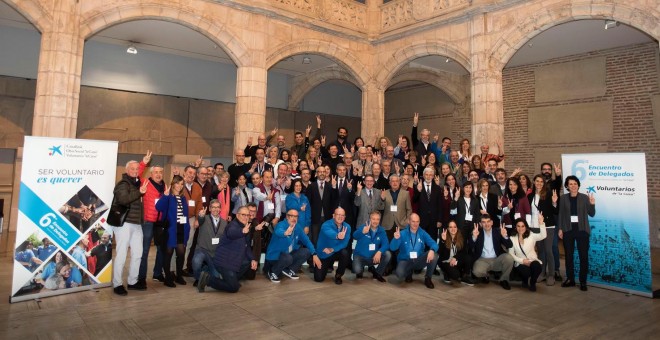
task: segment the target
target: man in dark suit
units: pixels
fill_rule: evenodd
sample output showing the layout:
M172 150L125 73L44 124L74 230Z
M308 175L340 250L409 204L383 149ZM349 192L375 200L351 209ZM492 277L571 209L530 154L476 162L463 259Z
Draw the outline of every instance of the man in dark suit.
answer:
M336 181L337 187L337 202L334 208L339 207L344 208L346 216L345 221L352 227L355 227L355 221L356 217L354 201L354 195L353 184L348 176L347 169L344 164L338 164L336 171L337 171Z
M355 206L359 207L359 210L356 221L356 225L361 225L365 224L369 221L371 212L376 211L383 210L384 206L384 200L381 200L381 190L374 188L375 181L373 175L366 175L364 179L364 187L358 181L357 185L357 189L354 200Z
M506 227L502 226L499 231L493 229L493 222L489 214L482 214L480 221L480 225L482 230L480 230L479 225L475 224L472 234L468 241L468 247L472 252L473 256L476 260L473 265L473 275L485 283L489 283L488 274L489 271L501 271L500 284L505 290L510 290L509 280L509 276L513 267L514 260L511 256L505 249L510 248L514 245L507 235Z
M317 179L308 186L306 194L310 203L311 213L311 240L315 247L318 240L321 224L332 217L336 199L336 189L333 190L331 183L326 181L327 176L325 167L319 167L316 172Z
M418 214L420 217L420 227L428 233L432 239L437 241L438 237L438 229L442 227L442 207L443 190L438 185L434 183L434 171L430 168L425 168L423 174L424 181L420 181L415 189L414 201L418 203Z

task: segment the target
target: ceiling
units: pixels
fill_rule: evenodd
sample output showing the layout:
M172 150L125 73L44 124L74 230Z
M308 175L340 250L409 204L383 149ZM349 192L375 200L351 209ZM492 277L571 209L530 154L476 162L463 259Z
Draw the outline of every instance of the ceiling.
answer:
M511 67L539 62L554 58L598 50L653 41L649 36L629 26L623 24L608 30L604 30L605 20L578 20L555 26L534 37L513 56L506 67ZM233 62L223 49L217 46L205 36L184 26L165 21L151 20L140 20L120 24L109 28L92 37L91 40L120 46L124 48L133 43L138 50L145 49L200 59L232 64ZM333 60L314 54L292 56L274 65L271 71L295 76L336 64ZM458 74L468 74L467 70L453 60L440 56L428 56L412 60L411 66L424 66ZM7 26L34 29L23 17L5 3L0 0L0 26ZM309 57L310 63L303 63L303 57Z

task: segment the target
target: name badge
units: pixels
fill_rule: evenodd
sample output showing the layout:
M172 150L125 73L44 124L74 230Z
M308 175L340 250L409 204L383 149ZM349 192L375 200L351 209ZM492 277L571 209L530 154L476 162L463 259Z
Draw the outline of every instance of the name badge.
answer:
M206 198L204 195L202 198L202 202L205 203L206 203Z
M466 221L472 221L473 217L473 215L472 215L468 213L467 215L466 213L465 220Z
M369 251L373 251L376 250L376 245L372 243L370 244L369 245Z
M288 195L284 194L281 194L280 197L281 201L284 202L286 201L286 196Z
M291 244L288 249L288 251L290 254L293 250L293 246Z
M572 215L571 218L571 223L578 223L578 216L576 215Z
M266 202L266 209L270 210L274 210L274 203L272 202Z
M457 215L457 208L453 208L455 209L450 209L450 215Z
M181 224L185 224L187 221L187 217L185 216L180 216L178 219L178 223Z
M398 207L396 205L392 205L391 207L390 205L390 211L392 212L396 212L398 211Z
M410 259L417 259L418 255L417 257L417 252L413 251L414 252L410 252L409 255Z
M188 201L188 206L191 207L195 207L195 201L191 199L191 200Z
M515 213L514 216L515 219L519 219L521 216L521 214L519 213Z
M212 238L212 244L214 245L219 244L219 240L221 239L218 238Z

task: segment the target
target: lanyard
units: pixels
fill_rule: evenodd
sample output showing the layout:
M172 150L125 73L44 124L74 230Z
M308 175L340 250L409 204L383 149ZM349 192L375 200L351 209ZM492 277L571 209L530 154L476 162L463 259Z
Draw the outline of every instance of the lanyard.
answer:
M483 197L482 195L480 198L480 199L483 210L487 210L487 207L488 199Z
M414 235L411 231L410 233L412 249L412 251L415 251L415 248L417 240L416 233ZM415 237L412 236L415 235Z
M539 206L540 205L536 203L537 201L537 194L535 194L532 203L536 208L536 210L540 212Z
M466 208L466 213L470 213L470 205L466 199L464 197L464 200Z
M522 252L526 259L528 259L528 257L525 252L523 248L523 243L522 245L521 241L519 241L519 245Z
M370 233L371 242L374 243L375 232L371 229L370 228L369 235Z

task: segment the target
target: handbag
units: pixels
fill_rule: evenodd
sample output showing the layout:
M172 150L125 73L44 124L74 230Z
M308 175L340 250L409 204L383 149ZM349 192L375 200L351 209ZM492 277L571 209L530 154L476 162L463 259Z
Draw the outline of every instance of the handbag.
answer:
M107 219L107 224L111 226L118 227L122 227L127 217L128 213L130 209L129 206L127 206L116 203L115 199L114 197L110 208Z
M157 221L153 223L153 230L154 244L157 246L166 246L169 236L169 231L168 233L169 225L168 215L169 207L169 201L168 204L168 209L163 216L165 217L161 220L161 214L159 211L158 214Z

